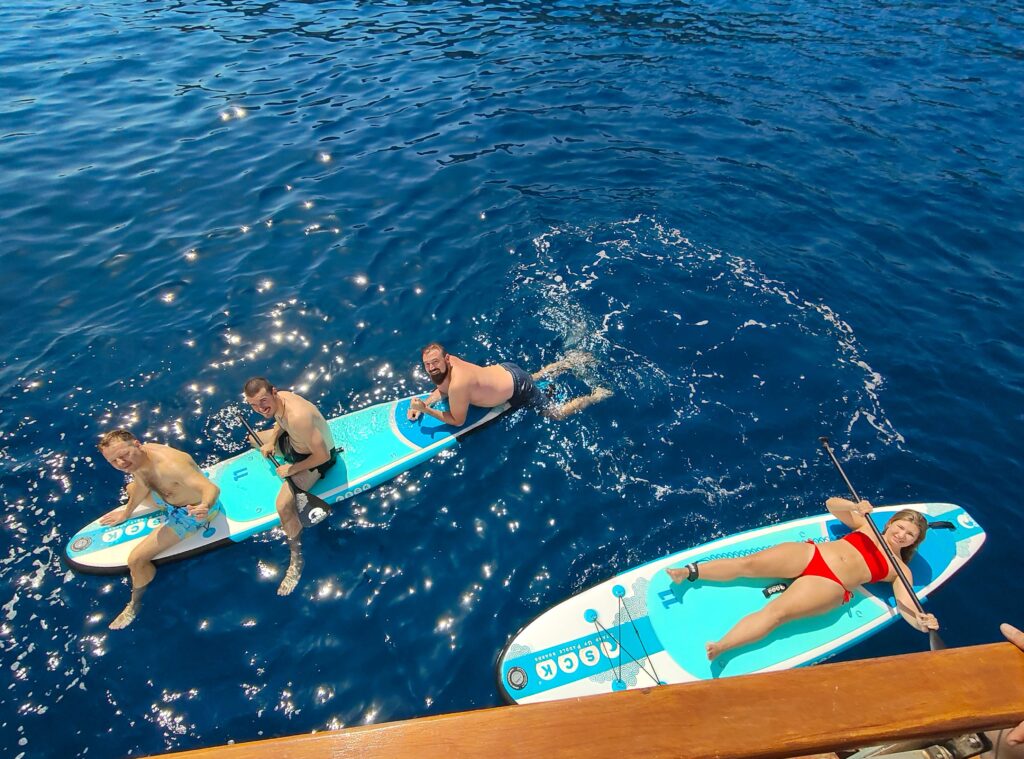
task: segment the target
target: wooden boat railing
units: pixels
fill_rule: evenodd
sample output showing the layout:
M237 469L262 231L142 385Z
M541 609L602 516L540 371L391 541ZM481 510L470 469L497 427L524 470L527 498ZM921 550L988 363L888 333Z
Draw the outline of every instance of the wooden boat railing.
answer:
M980 646L823 665L787 671L652 688L524 706L509 706L175 753L179 759L341 759L346 757L400 759L477 757L616 758L627 754L692 759L781 759L921 738L938 738L1007 727L1024 720L1024 653L1006 642Z

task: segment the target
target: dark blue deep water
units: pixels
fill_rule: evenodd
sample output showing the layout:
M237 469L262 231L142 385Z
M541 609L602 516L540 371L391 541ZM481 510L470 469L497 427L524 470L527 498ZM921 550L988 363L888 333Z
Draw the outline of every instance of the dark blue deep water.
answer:
M491 667L506 638L543 609L631 565L735 531L818 512L843 485L816 443L830 434L859 493L876 501L951 500L966 506L990 532L983 553L930 602L951 646L995 641L999 621L1024 622L1021 489L1024 422L1024 234L1024 6L1019 2L485 2L13 1L0 4L0 410L0 494L3 500L0 738L3 756L124 756L293 734L498 705ZM105 627L128 598L124 580L72 574L59 561L68 536L117 501L122 479L93 449L101 431L120 424L211 462L241 450L240 432L223 421L248 375L265 374L338 414L422 388L417 347L435 338L471 361L515 360L532 369L574 347L593 351L602 364L560 392L606 383L616 398L560 424L520 412L471 437L460 449L346 505L333 522L306 533L306 574L293 597L274 594L287 553L278 536L267 536L161 569L135 626L114 635ZM922 636L899 624L844 655L853 658L922 650Z

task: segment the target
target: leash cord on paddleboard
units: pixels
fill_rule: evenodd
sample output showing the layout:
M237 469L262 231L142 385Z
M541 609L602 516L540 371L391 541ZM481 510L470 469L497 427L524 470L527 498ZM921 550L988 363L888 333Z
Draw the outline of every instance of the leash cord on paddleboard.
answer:
M619 649L619 663L616 672L616 679L622 680L621 674L622 668L622 652L624 651L635 664L656 683L660 684L656 676L651 674L629 651L625 649L620 638L616 638L612 633L599 622L595 620L594 625L599 631L604 633L616 643ZM646 659L650 660L649 655Z
M619 598L620 616L622 611L625 611L630 621L631 625L644 653L644 656L650 664L651 669L654 674L654 679L657 685L661 683L660 679L657 674L651 655L647 652L646 647L640 634L636 627L635 622L628 608L623 602L622 598Z

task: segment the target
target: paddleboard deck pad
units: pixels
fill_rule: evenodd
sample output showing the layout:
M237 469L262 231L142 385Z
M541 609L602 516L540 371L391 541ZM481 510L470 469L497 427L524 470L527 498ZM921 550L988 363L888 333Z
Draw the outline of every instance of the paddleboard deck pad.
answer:
M328 421L336 445L341 448L335 465L310 490L329 504L340 502L378 486L456 444L458 438L494 420L510 408L507 404L488 409L470 407L465 425L455 428L424 414L415 422L406 418L412 397L371 406ZM156 564L182 559L264 532L280 524L274 501L283 481L277 477L274 465L254 449L206 468L203 473L220 487L221 512L203 529L181 541L153 559ZM114 574L127 572L127 560L131 550L166 521L162 509L140 506L129 520L107 528L94 519L71 538L64 553L67 564L75 571L94 574ZM444 402L434 405L439 409L446 408Z
M783 578L673 584L665 570L696 561L745 556L782 542L812 540L817 543L837 539L850 530L829 514L777 524L728 537L661 558L615 576L551 608L526 625L507 644L495 664L499 690L508 703L528 703L676 683L784 669L813 664L859 642L899 618L890 583L872 583L857 589L851 602L822 615L786 623L762 641L724 653L711 663L706 659L705 642L718 640L742 617L760 609L786 587ZM947 503L922 503L876 509L872 517L881 530L894 511L909 507L924 513L932 526L909 565L917 595L922 599L946 581L978 551L985 539L984 531L963 508Z

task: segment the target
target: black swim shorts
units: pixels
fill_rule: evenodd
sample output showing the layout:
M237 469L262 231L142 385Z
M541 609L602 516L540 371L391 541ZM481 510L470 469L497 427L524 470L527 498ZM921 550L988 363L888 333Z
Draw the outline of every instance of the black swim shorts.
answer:
M294 450L290 442L290 438L287 432L282 431L278 437L277 442L277 446L286 462L292 464L302 461L312 455L311 453L299 453ZM334 466L337 460L338 448L333 448L330 452L330 456L329 460L318 466L314 467L310 470L318 473L321 479L325 477L326 473Z
M500 364L500 366L509 372L513 379L513 393L509 401L511 409L514 410L525 407L531 407L542 411L549 406L551 402L549 397L536 385L531 375L516 364L509 362Z

